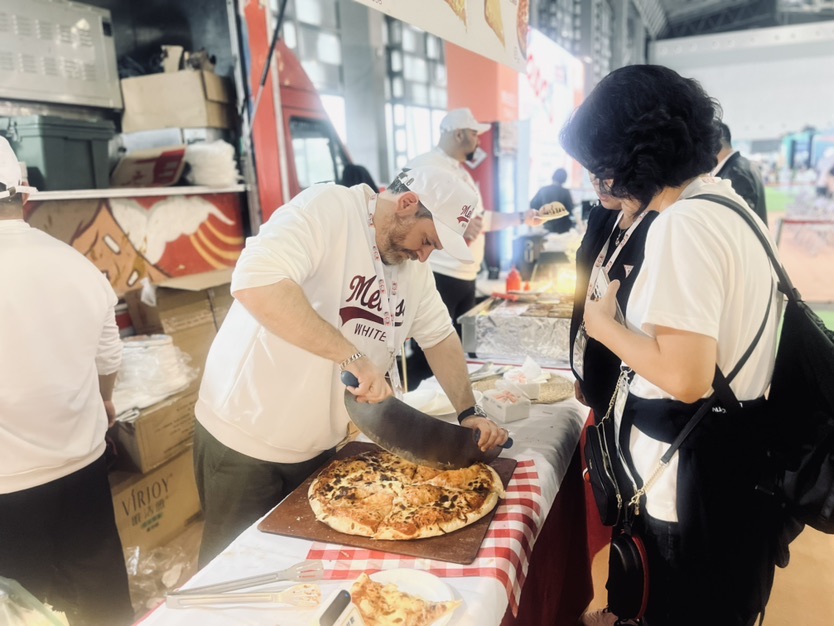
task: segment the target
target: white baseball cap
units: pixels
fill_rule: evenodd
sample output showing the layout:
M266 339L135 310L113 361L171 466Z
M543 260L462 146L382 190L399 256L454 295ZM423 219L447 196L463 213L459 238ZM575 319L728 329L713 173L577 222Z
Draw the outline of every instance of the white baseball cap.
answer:
M15 154L11 146L5 137L0 136L0 182L5 186L5 190L0 190L0 199L10 197L17 193L24 193L28 194L38 191L35 188L22 184L22 174L21 167Z
M471 263L473 259L472 253L464 237L464 233L473 215L477 200L477 193L470 184L444 168L426 165L403 169L397 177L408 189L416 193L422 203L431 213L434 224L443 249L455 258L463 262Z
M490 129L490 124L479 123L475 118L469 108L461 108L450 111L445 115L440 124L440 130L443 132L448 132L460 129L466 129L475 130L479 135Z

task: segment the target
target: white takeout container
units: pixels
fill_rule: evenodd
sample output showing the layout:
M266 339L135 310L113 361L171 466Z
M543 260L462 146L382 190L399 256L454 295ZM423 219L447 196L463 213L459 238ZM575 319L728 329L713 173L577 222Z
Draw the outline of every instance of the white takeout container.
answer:
M507 423L517 421L529 417L530 413L531 404L530 400L522 395L516 395L516 400L513 402L501 397L505 395L507 390L503 389L493 389L484 392L482 400L482 406L489 417L503 423Z

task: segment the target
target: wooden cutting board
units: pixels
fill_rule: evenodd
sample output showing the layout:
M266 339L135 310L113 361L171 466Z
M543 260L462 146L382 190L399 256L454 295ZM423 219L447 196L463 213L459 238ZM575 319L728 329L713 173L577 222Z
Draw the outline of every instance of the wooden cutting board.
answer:
M421 558L428 558L467 565L474 561L496 510L497 506L486 516L474 523L448 535L409 541L380 540L345 534L334 530L316 519L307 499L309 485L320 472L316 471L302 484L288 496L258 525L258 529L264 532L341 545L345 545ZM499 457L490 464L497 471L506 489L517 464L515 459ZM374 443L351 442L344 446L333 458L342 459L368 451L381 449Z

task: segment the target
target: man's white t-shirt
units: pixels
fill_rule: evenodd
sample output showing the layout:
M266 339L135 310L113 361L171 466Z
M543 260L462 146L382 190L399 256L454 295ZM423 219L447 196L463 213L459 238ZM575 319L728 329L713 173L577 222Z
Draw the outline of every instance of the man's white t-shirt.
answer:
M0 220L0 291L4 300L0 310L0 470L0 493L11 493L46 484L90 465L104 454L108 421L100 389L99 376L116 373L121 365L122 345L114 313L117 297L107 279L93 263L72 247L21 220Z
M287 342L262 327L238 301L234 303L210 349L195 411L197 419L219 442L243 454L270 462L292 463L305 461L336 445L344 438L349 420L344 404L344 389L337 364ZM311 186L273 214L257 235L249 238L233 273L231 292L274 284L288 278L299 285L318 316L336 328L383 371L387 371L391 362L387 340L389 329L383 322L379 287L369 239L368 205L372 192L365 184L348 188L330 184ZM407 261L398 266L399 305L395 312L394 345L400 347L409 336L428 349L454 332L449 314L435 287L434 278L427 263Z
M480 216L483 220L482 233L469 244L473 257L472 263L466 263L459 261L443 250L434 250L428 259L433 272L462 280L475 280L480 270L485 252L485 233L491 226L491 212L486 211L478 186L463 164L447 154L442 149L435 147L430 151L415 157L407 163L405 167L432 166L443 168L453 173L470 185L477 192L477 201L474 210L473 217Z
M765 393L772 376L781 300L775 288L771 264L761 243L747 223L727 207L704 200L691 199L694 195L709 194L725 196L749 210L745 201L733 191L729 181L705 177L697 179L686 188L678 200L655 219L647 236L644 263L635 281L629 300L627 323L632 330L653 337L657 325L705 335L718 340L718 366L726 375L734 368L755 337L771 299L771 310L763 335L746 364L732 382L731 388L739 400L755 399ZM647 493L647 509L652 518L677 522L675 502L678 453ZM669 444L655 440L633 427L629 447L637 470L644 481L653 473L659 459L669 449ZM673 397L639 375L635 375L629 390L638 397L649 399Z

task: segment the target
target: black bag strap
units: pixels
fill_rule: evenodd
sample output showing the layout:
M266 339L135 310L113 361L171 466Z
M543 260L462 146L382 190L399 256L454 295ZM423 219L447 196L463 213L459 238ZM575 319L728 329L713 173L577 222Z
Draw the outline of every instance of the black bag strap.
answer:
M777 258L769 239L762 231L760 223L752 216L751 212L732 200L723 196L712 194L702 194L689 198L708 200L722 205L732 210L744 219L753 230L765 249L778 279L778 289L792 301L797 302L802 300L801 295L794 286L781 262Z
M726 404L730 405L737 404L738 400L730 388L730 383L740 371L751 355L763 334L771 309L772 299L769 295L765 315L753 340L734 368L726 377L716 364L713 386L714 393L710 395L699 409L687 423L666 452L661 458L661 463L668 464L674 454L686 438L711 409L719 398ZM727 198L713 194L702 194L691 198L715 202L729 208L741 216L753 230L764 247L779 280L777 287L790 298L800 299L799 293L794 287L782 265L776 257L769 241L750 213L738 204Z
M769 294L765 315L753 340L730 373L726 377L716 364L713 382L713 392L703 403L674 440L660 460L661 466L666 466L684 441L720 398L727 408L739 403L729 385L748 360L762 336L771 310L772 298ZM800 299L799 293L793 285L783 267L776 257L769 241L749 212L731 200L715 194L702 194L692 198L715 202L731 209L742 217L752 228L764 247L779 279L778 289L790 298Z
M716 364L713 382L713 393L704 402L695 414L689 419L684 427L670 446L666 453L661 457L661 462L668 464L674 454L686 438L720 398L728 407L739 403L730 387L730 383L740 371L751 355L762 336L771 310L772 299L769 295L765 315L753 340L730 373L726 377Z

